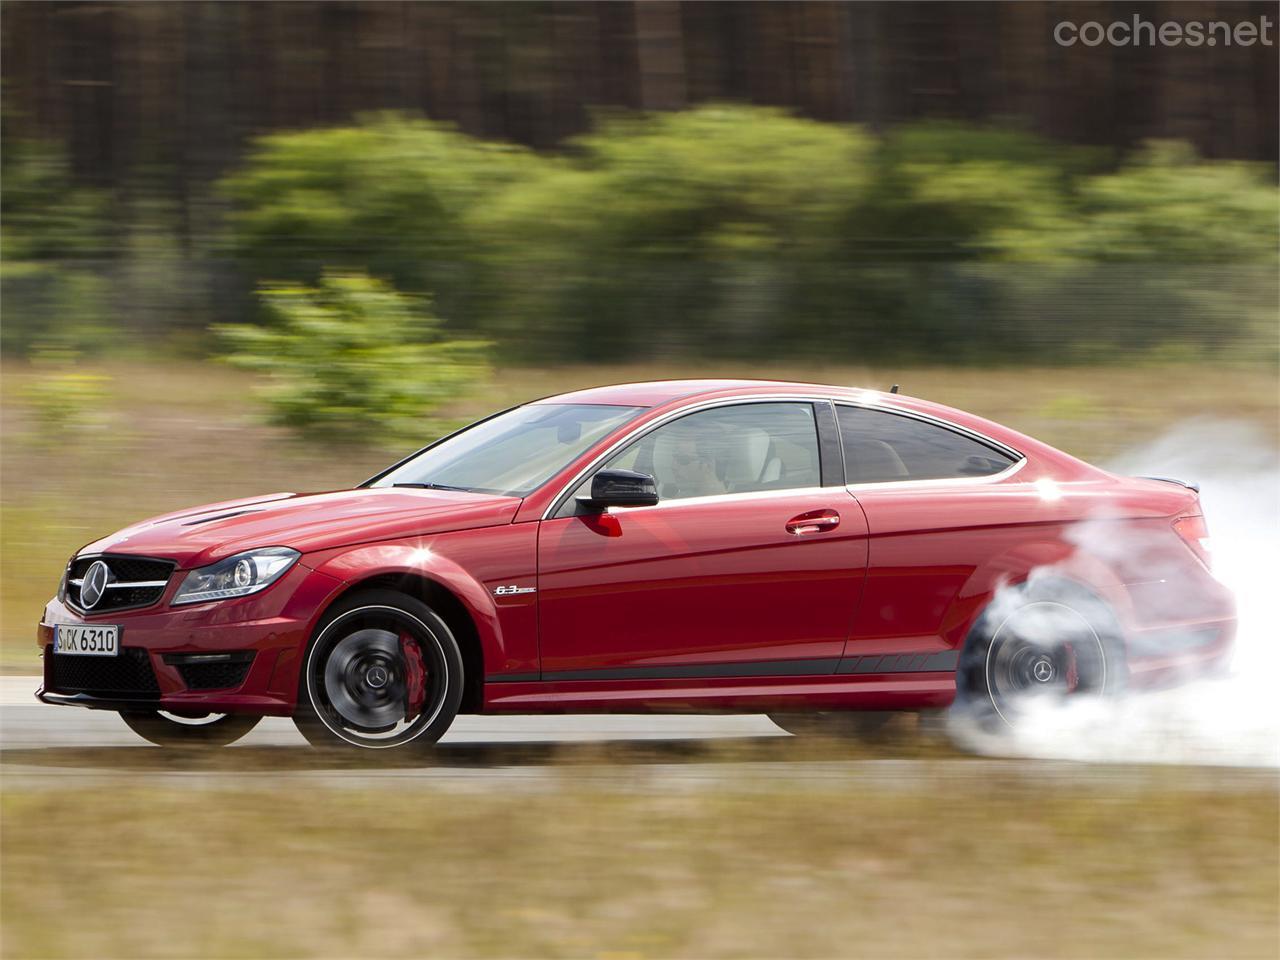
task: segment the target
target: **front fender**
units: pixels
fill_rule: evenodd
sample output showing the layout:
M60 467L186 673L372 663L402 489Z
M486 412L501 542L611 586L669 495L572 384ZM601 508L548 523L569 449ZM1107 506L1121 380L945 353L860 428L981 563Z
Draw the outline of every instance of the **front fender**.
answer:
M351 587L379 578L408 576L427 579L453 594L471 619L479 641L487 675L538 671L536 592L495 597L494 588L509 583L536 585L536 524L514 524L442 535L433 538L366 544L306 556L303 562Z

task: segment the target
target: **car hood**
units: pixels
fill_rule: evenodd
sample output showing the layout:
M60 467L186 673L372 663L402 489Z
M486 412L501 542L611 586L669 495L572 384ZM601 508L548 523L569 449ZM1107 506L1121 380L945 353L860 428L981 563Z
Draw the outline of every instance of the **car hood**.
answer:
M309 494L279 493L256 498L214 503L145 520L86 546L81 553L120 553L174 559L181 568L199 567L247 549L269 546L287 546L304 553L354 544L433 534L510 523L521 501L517 498L486 494L402 488L369 488Z

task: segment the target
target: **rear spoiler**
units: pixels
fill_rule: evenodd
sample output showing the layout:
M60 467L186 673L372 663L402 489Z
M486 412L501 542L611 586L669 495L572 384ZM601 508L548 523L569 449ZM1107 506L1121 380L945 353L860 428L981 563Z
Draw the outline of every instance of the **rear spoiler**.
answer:
M1198 494L1200 490L1199 484L1185 481L1174 478L1158 476L1145 476L1139 478L1176 484L1193 491Z

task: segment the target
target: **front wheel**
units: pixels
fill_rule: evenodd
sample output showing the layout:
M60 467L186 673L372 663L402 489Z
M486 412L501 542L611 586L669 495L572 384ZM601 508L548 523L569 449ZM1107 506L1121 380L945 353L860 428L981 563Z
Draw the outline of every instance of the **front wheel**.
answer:
M370 589L341 601L325 616L310 646L300 681L299 708L294 718L297 728L313 746L351 746L369 749L381 749L436 742L449 728L461 704L463 688L463 662L459 647L447 623L422 602L394 591Z
M249 733L261 720L260 716L236 714L208 714L198 717L184 716L163 711L120 712L121 718L130 729L153 744L165 747L217 747L231 744Z

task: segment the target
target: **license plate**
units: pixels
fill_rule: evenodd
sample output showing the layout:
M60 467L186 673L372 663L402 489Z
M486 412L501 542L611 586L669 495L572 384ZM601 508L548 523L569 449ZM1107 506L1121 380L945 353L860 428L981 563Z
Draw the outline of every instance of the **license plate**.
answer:
M70 655L99 656L116 656L119 652L119 641L120 627L115 625L67 625L59 624L55 628L53 648L55 653Z

